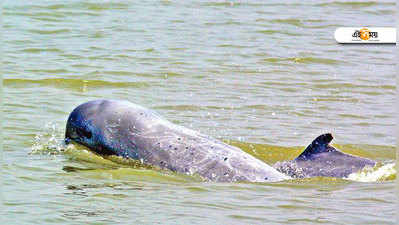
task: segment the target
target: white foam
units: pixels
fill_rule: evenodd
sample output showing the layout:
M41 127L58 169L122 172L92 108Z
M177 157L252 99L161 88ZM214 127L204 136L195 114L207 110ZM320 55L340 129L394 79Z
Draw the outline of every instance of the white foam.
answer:
M66 149L66 144L65 146L64 139L62 129L60 125L56 123L52 122L48 122L44 127L40 133L35 136L33 145L32 145L30 154L45 154L54 155L58 154L62 152Z
M381 165L377 165L374 167L366 167L362 170L358 172L350 174L346 179L361 182L373 182L390 180L395 179L396 175L396 167L395 169L396 164L394 163L389 163Z

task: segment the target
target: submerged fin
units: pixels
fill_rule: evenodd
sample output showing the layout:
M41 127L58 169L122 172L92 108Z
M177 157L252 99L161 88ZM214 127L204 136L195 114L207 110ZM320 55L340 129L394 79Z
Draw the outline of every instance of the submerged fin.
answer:
M324 152L328 152L332 149L334 149L329 146L329 143L332 141L333 137L330 132L319 136L308 146L307 147L296 159L301 159L303 160L311 158L312 155Z

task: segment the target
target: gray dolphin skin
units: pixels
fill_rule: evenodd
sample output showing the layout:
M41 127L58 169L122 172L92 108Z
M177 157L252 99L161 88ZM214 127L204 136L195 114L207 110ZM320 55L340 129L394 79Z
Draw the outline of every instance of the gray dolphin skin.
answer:
M331 134L327 133L319 136L295 159L291 161L278 162L272 166L277 169L277 170L294 178L303 178L320 176L325 177L337 177L341 178L348 177L349 174L360 171L362 169L367 166L373 167L376 163L375 161L369 159L351 155L342 152L329 145L333 138Z
M242 181L255 182L272 182L284 180L291 178L256 158L237 148L192 130L174 124L164 119L154 112L138 105L126 101L110 100L95 100L80 105L71 112L67 122L65 138L67 143L71 140L88 147L93 151L103 155L114 155L139 160L144 164L185 174L198 174L207 181L228 182Z

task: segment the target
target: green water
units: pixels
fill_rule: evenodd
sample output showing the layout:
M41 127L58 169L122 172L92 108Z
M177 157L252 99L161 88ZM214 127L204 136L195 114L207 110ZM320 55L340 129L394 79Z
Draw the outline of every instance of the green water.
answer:
M266 1L42 1L5 0L3 4L3 124L4 146L2 172L3 211L2 224L279 224L394 224L396 203L393 162L395 158L395 45L338 45L333 38L335 28L341 26L395 26L395 1L389 1ZM345 152L373 159L381 163L377 168L355 174L349 179L315 178L268 184L236 183L207 183L198 178L137 166L135 162L112 158L104 159L79 146L62 146L67 116L79 103L98 98L124 99L153 109L171 121L217 138L239 147L269 164L293 158L314 138L324 132L332 132L335 138L334 145Z

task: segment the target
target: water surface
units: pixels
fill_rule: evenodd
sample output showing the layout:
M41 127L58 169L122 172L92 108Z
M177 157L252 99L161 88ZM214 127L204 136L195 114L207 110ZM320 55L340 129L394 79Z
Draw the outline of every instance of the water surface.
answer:
M132 224L321 224L393 224L396 198L394 192L395 128L395 45L338 45L333 38L335 28L341 26L395 26L395 1L389 1L231 1L44 1L7 1L3 2L3 79L5 99L4 106L4 163L2 167L5 212L4 223L75 224L79 223L98 224L128 223ZM293 158L318 135L324 132L333 132L335 146L346 152L374 159L383 165L375 170L357 174L351 180L323 178L308 179L269 184L231 183L202 183L198 178L147 169L116 159L104 159L78 146L69 149L61 145L67 116L79 103L98 98L124 99L153 109L173 122L215 137L237 146L270 164Z

